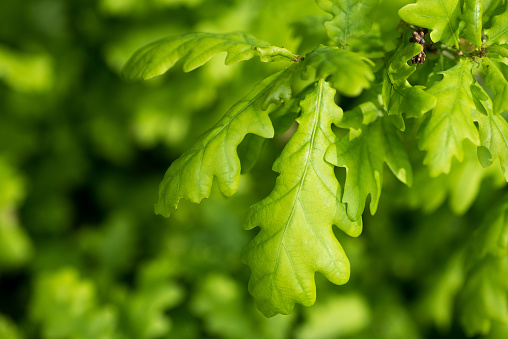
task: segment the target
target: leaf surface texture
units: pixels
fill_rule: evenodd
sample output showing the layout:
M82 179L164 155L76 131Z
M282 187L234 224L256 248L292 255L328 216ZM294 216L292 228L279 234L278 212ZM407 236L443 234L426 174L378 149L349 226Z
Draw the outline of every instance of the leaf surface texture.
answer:
M346 178L344 190L343 202L347 204L347 212L350 219L355 220L360 218L364 210L367 196L371 196L370 208L372 215L376 212L381 192L383 177L383 165L385 161L397 178L408 185L412 184L412 171L407 154L397 134L397 130L390 121L381 117L367 125L362 124L362 111L372 111L372 108L365 110L365 105L373 105L368 103L352 111L345 112L343 121L338 126L344 128L349 128L350 132L328 148L325 159L333 165L346 168Z
M421 132L420 141L420 148L427 151L423 164L429 165L430 176L436 176L440 174L449 172L452 158L456 157L461 162L463 158L462 142L466 139L470 140L473 144L478 145L480 141L478 131L473 122L471 114L475 107L471 90L471 85L475 82L472 72L473 63L467 60L461 59L457 65L441 73L444 77L427 91L436 97L438 103L432 112L429 120Z
M361 220L353 222L347 218L345 207L341 202L341 188L335 176L333 167L323 159L327 147L335 141L336 137L331 128L331 123L338 123L342 115L342 110L333 102L335 92L324 80L320 80L313 91L301 102L302 114L298 119L299 127L274 164L273 170L279 173L274 190L262 201L252 206L247 217L246 228L251 229L259 225L261 229L257 235L245 248L243 254L244 261L250 266L252 272L249 284L249 291L255 298L259 309L267 316L272 316L278 313L288 314L293 309L295 302L309 307L315 302L316 296L314 275L317 270L336 285L348 282L350 265L342 247L333 234L332 225L336 225L349 236L358 236L362 228Z
M299 56L292 54L289 50L275 46L242 32L233 32L224 34L202 33L195 33L161 39L140 49L132 56L123 69L123 75L130 80L139 79L148 79L162 74L174 66L177 61L184 58L183 71L189 72L203 65L213 56L222 52L227 52L225 63L229 64L250 59L258 55L263 62L270 61L277 57L297 60Z
M430 37L434 43L440 41L450 46L459 47L459 31L461 10L459 0L419 0L414 4L409 4L403 7L399 10L399 14L402 19L408 23L425 28L431 29Z
M332 20L325 23L328 34L331 39L338 42L342 47L346 47L348 43L348 39L352 37L358 37L369 32L371 28L371 22L368 17L368 15L374 8L378 4L379 0L364 0L360 1L354 0L316 0L317 5L325 11L329 13L333 16Z
M298 64L292 66L270 76L258 84L248 95L238 102L211 128L200 136L193 146L179 158L171 164L159 188L159 200L155 206L156 213L167 217L176 209L181 198L197 203L209 196L213 179L217 177L219 188L224 195L231 196L237 190L240 173L240 161L237 154L237 147L247 134L252 133L268 139L274 136L274 130L269 117L269 107L271 103L278 104L283 100L288 101L292 94L291 85L295 68Z

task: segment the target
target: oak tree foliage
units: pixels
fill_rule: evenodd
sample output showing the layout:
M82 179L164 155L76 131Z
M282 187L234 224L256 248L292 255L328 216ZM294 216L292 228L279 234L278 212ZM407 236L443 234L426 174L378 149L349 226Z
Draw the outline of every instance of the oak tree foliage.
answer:
M251 207L244 224L247 230L259 228L259 232L243 250L242 259L252 269L248 289L265 316L290 313L296 303L311 307L316 299L315 273L320 272L334 284L346 284L350 275L350 262L332 227L352 238L360 236L366 204L373 216L381 205L385 180L407 186L409 203L438 206L450 190L456 194L456 211L464 211L474 198L456 193L465 185L480 185L484 174L477 174L485 168L508 177L508 124L505 118L508 108L508 8L505 1L455 0L418 0L397 10L401 20L385 30L375 12L388 1L366 0L316 0L316 5L329 15L322 22L329 41L301 55L243 33L190 33L153 42L135 53L122 71L127 79L147 79L164 73L180 61L186 72L201 66L217 53L226 52L226 65L258 57L263 62L274 62L279 70L261 81L233 106L169 167L160 185L156 213L168 217L175 212L181 198L197 203L209 196L214 180L224 195L231 196L237 191L243 167L251 168L265 140L283 132L294 122L288 141L271 168L278 174L273 191ZM487 333L493 320L508 321L507 247L508 231L504 201L472 235L466 245L458 251L457 259L443 271L443 293L449 296L446 306L457 295L461 308L459 316L467 334ZM423 51L427 55L424 64L416 65L410 60ZM410 41L413 32L422 33L426 42L421 44ZM459 272L453 284L444 283L453 272ZM345 178L338 179L339 168L345 169ZM393 176L385 175L385 163ZM428 190L434 190L425 200Z

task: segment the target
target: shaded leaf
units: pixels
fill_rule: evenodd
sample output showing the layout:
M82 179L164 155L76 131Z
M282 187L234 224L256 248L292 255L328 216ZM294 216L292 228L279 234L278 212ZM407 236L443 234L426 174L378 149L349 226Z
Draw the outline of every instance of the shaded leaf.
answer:
M336 47L320 46L306 56L305 61L305 65L309 65L316 69L316 77L320 79L324 79L331 76L329 80L330 84L334 88L340 93L349 96L357 96L365 89L370 87L371 83L374 79L374 75L372 69L372 62L368 59L363 57L358 54Z
M161 39L146 46L134 53L125 66L122 72L124 77L131 80L138 79L148 79L166 72L180 59L185 59L182 70L189 72L201 66L217 53L227 52L225 63L229 64L250 59L258 55L263 62L271 61L275 58L286 58L290 60L299 60L299 56L295 55L285 48L281 48L260 40L248 34L240 32L222 34L206 33L195 33Z
M295 302L309 307L315 302L316 296L314 275L317 270L334 284L344 284L349 280L350 265L342 247L333 234L332 228L334 224L350 236L358 236L362 228L361 220L353 222L347 218L345 207L340 201L341 195L341 188L335 176L333 166L323 160L327 147L337 139L331 128L331 124L339 121L343 112L334 102L335 91L322 79L316 84L315 90L306 96L302 103L302 115L297 120L300 125L273 166L274 171L279 172L275 187L268 197L252 206L247 217L246 228L251 229L259 225L262 229L257 235L245 248L243 254L244 261L250 266L252 272L249 284L249 291L255 297L258 308L267 316L272 316L278 313L288 314L293 309Z
M237 147L247 134L252 133L265 138L271 138L274 134L274 130L268 115L270 111L268 109L271 103L279 104L282 100L287 101L292 96L291 84L296 64L291 67L274 74L257 84L249 94L237 103L211 128L199 137L192 148L185 152L182 156L172 163L159 187L159 200L155 207L155 212L167 217L176 209L181 198L197 203L209 196L213 178L217 177L219 188L224 195L230 196L236 192L240 175L240 161L237 155Z
M436 97L438 104L434 109L427 124L421 129L420 142L420 148L427 151L424 162L429 168L430 176L436 176L442 173L449 173L451 161L454 156L461 162L463 158L462 142L467 138L476 145L480 144L478 132L471 117L472 111L475 107L471 90L471 86L475 81L472 74L472 61L461 59L457 65L452 68L440 73L444 77L427 91Z
M485 30L485 34L487 38L485 45L499 44L500 45L508 43L508 11L505 6L503 13L495 16L492 19L492 23L491 27Z
M465 0L464 5L464 9L462 17L465 23L465 26L462 34L470 43L475 45L476 49L480 49L482 45L482 23L484 7L483 0Z
M260 156L266 142L266 139L258 135L254 134L247 134L243 140L238 146L237 150L238 156L240 160L241 166L241 174L246 173L250 171L254 166L258 160Z
M505 198L499 206L492 209L480 226L475 230L470 239L468 246L466 261L470 266L490 256L501 258L508 256L508 203Z
M408 60L422 51L422 45L415 43L400 46L389 61L383 76L383 87L382 96L385 107L389 115L397 115L396 126L401 130L405 129L404 121L401 114L405 112L407 117L419 117L424 113L433 108L436 104L436 98L432 95L424 91L422 86L411 86L407 79L416 69L416 65L408 65Z
M338 127L351 128L350 133L329 147L324 158L333 165L346 168L346 178L344 190L343 202L347 204L347 213L350 219L355 220L361 217L365 207L367 196L371 196L370 208L371 214L375 214L378 204L381 192L383 177L383 163L385 162L400 181L410 186L412 182L412 171L407 154L397 134L395 127L385 118L380 118L368 125L364 125L359 128L354 124L339 123ZM344 122L349 120L348 115L358 115L356 111L349 111L344 113Z
M449 173L440 175L436 177L430 177L427 168L423 167L415 167L414 178L414 183L412 187L399 196L402 202L413 209L419 209L428 214L436 211L445 201L448 196L448 204L451 211L457 215L462 215L466 213L476 200L480 192L480 188L487 182L495 189L505 186L506 182L501 169L493 166L486 169L481 166L478 160L477 151L477 146L469 142L463 143L464 151L464 157L462 162L452 161L452 165ZM415 160L413 161L421 161L421 159Z
M80 279L76 270L68 268L54 273L47 273L40 276L36 281L34 287L34 295L30 308L32 320L41 325L43 338L72 338L81 339L104 338L115 338L118 317L115 309L109 306L98 307L95 285L90 281Z
M380 0L365 0L361 1L353 0L316 0L317 5L325 11L329 13L333 16L332 20L325 23L330 39L339 43L342 47L346 48L349 38L354 37L358 37L370 31L371 27L371 22L368 15L374 8Z
M479 334L488 334L493 321L505 323L508 322L508 285L506 277L508 276L508 257L500 258L492 257L488 257L476 265L469 274L464 287L459 298L459 308L461 322L468 336L473 336Z
M399 14L402 19L408 23L425 28L431 29L430 37L434 43L440 41L450 46L455 46L458 50L459 46L459 26L461 13L459 0L419 0L414 4L409 4L403 7L399 10Z

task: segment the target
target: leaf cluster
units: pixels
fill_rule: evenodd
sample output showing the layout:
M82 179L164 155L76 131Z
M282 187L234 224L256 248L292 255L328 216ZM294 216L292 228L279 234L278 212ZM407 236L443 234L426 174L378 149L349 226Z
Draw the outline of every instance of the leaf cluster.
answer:
M243 250L242 259L252 269L248 288L265 316L290 313L296 303L310 307L316 300L315 272L319 272L336 285L349 281L350 263L333 227L354 238L362 232L364 211L367 204L372 215L378 210L385 180L392 180L383 173L385 162L397 180L406 185L406 205L431 210L438 207L446 195L452 195L452 210L463 214L471 204L479 190L461 196L464 177L471 174L477 187L486 176L504 176L501 186L508 180L508 124L503 115L508 109L508 57L505 1L460 1L420 0L397 11L403 21L397 30L398 35L390 44L385 40L392 36L372 20L373 13L383 5L380 1L316 0L317 6L332 16L324 25L329 41L302 56L242 33L215 34L197 33L163 39L146 46L135 53L124 68L124 74L128 79L147 78L162 74L181 60L185 72L201 66L217 53L227 52L226 64L246 60L258 55L263 63L283 59L290 64L261 81L245 96L236 103L179 158L171 164L160 186L156 213L168 216L176 210L181 198L197 203L209 197L214 179L223 195L231 196L239 189L240 174L251 168L261 152L264 140L285 132L294 120L294 127L287 135L289 140L271 168L279 175L270 194L250 207L245 224L246 229L260 228L259 232ZM506 252L501 252L493 262L484 263L483 255L467 262L478 262L478 268L467 268L468 276L461 294L466 304L463 312L464 326L469 333L487 332L491 319L498 315L505 320L506 302L504 282L487 278L493 272L506 270ZM410 40L412 29L430 32L427 43L415 43ZM483 305L485 317L475 323L468 318L477 304ZM426 49L427 63L417 66L410 61ZM498 221L486 221L486 226L477 230L480 238ZM491 306L484 304L500 295L505 302ZM427 188L433 197L429 203L422 200ZM469 295L480 288L488 294ZM336 175L340 168L345 169L345 175ZM498 158L500 167L490 167Z

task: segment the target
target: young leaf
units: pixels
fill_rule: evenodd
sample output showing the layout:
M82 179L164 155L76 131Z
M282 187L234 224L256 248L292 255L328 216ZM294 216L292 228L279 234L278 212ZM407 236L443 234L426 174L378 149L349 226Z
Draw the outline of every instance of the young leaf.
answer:
M492 26L488 29L485 30L485 34L487 38L485 45L499 44L500 45L508 43L508 24L507 26L508 18L508 10L504 7L504 13L494 16L492 20Z
M367 196L371 196L370 208L371 214L375 214L378 204L381 191L383 176L383 165L385 161L398 179L409 186L412 184L412 171L407 154L392 123L385 118L380 118L368 125L362 125L359 129L356 123L347 123L354 121L354 117L349 118L350 115L358 116L358 112L355 110L344 113L344 121L337 126L351 129L351 132L329 147L324 158L333 165L346 168L346 178L344 190L343 202L347 204L347 213L350 219L357 220L363 213Z
M371 83L374 79L374 75L372 69L372 62L368 59L363 57L358 54L334 47L324 46L320 46L306 56L305 65L309 65L316 69L316 78L323 79L331 75L329 81L332 87L336 89L338 92L347 96L357 96L365 89L370 87Z
M478 122L481 145L478 149L478 157L481 164L485 168L490 166L498 157L506 180L508 181L508 123L502 115L493 113L492 102L487 94L480 85L475 84L473 88L473 93L477 101L481 101L477 106L482 111L475 111L473 115L474 120Z
M203 33L194 33L181 36L165 38L152 43L138 50L129 60L123 70L123 76L130 80L139 79L148 79L163 74L172 67L179 60L184 58L183 71L189 72L203 65L213 56L222 52L227 52L225 63L228 65L236 62L250 59L258 55L263 63L281 57L291 60L300 60L300 56L295 55L285 48L281 48L260 40L248 34L240 32L223 34Z
M404 131L405 125L401 114L405 112L408 117L419 117L424 113L433 108L436 104L436 98L432 95L424 91L422 86L411 86L407 79L416 69L416 65L408 65L407 61L422 51L422 45L414 43L400 46L390 60L383 77L383 85L382 96L385 107L389 115L395 115L399 117L395 120L397 128Z
M371 27L371 22L368 15L374 8L380 0L364 0L360 1L354 0L316 0L317 5L325 11L329 13L333 16L332 20L325 23L330 39L338 42L343 48L347 48L347 42L350 37L358 37L370 31Z
M416 4L409 4L401 8L398 13L401 18L408 23L433 30L430 35L433 42L441 41L445 44L451 46L455 46L458 50L459 46L459 30L460 16L461 12L460 7L459 0L418 0Z
M430 175L434 177L442 173L449 173L451 161L454 156L461 162L463 158L462 140L468 139L476 145L480 143L478 132L471 118L471 113L475 106L471 91L471 85L475 82L472 72L473 63L468 60L461 59L457 65L439 74L443 74L443 79L432 86L428 92L436 97L438 103L432 112L430 119L421 132L420 141L420 148L427 151L424 162L429 167Z
M350 265L342 247L333 234L332 228L334 224L350 236L357 236L361 233L362 225L361 220L353 222L348 219L344 205L340 202L341 188L334 174L334 167L323 160L325 151L330 144L336 141L336 137L331 128L331 123L338 123L342 115L342 111L334 102L334 91L324 80L320 80L313 91L301 102L302 114L297 120L299 124L298 130L294 134L273 166L273 170L280 173L274 189L267 198L252 206L247 217L246 228L251 229L259 225L262 229L257 235L245 248L243 254L244 261L250 266L252 272L249 284L249 291L255 298L259 309L267 316L272 316L278 313L288 314L293 308L296 302L310 307L316 300L314 275L316 271L323 273L325 277L335 284L344 284L349 280Z
M462 16L465 26L462 34L470 43L475 45L476 49L480 49L482 45L482 23L484 7L483 0L465 0L464 5L464 11Z
M238 157L236 148L249 132L265 138L271 138L274 134L274 130L268 116L269 112L268 108L271 103L279 104L281 100L288 101L292 94L291 86L296 63L292 66L272 75L256 85L248 95L238 102L210 129L200 136L192 148L171 164L159 188L159 200L155 206L155 213L168 217L177 207L180 199L184 198L194 203L198 203L209 195L214 175L217 179L219 187L223 194L230 196L236 192L240 174L240 161Z
M490 87L494 90L495 94L493 98L493 106L494 112L499 113L508 110L508 67L504 62L498 62L504 59L498 60L492 58L483 58L482 65L486 75L485 78L485 84Z

